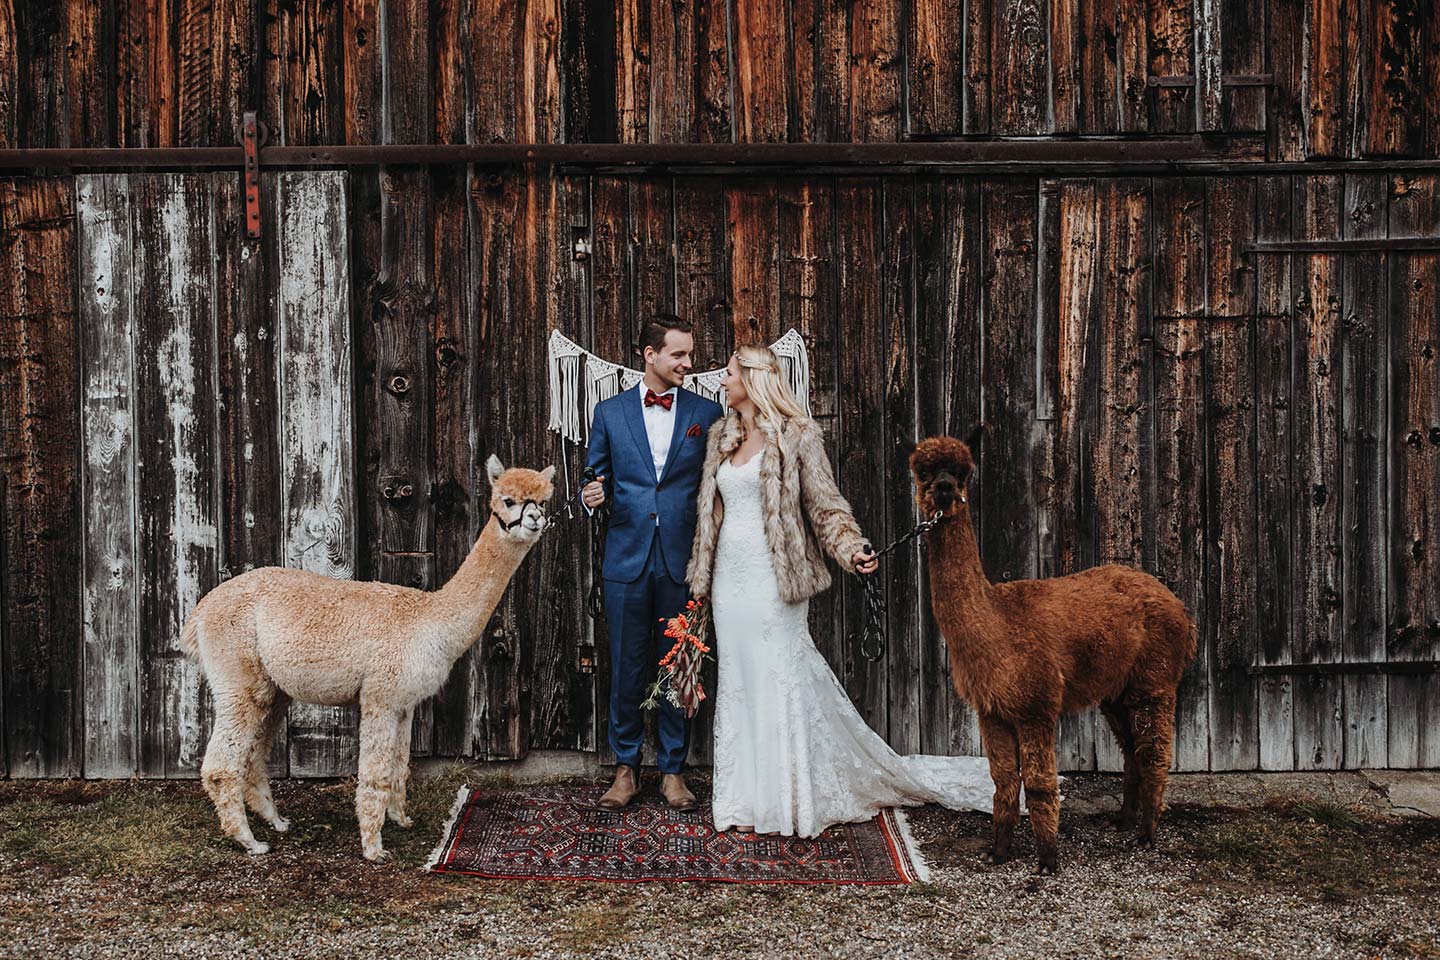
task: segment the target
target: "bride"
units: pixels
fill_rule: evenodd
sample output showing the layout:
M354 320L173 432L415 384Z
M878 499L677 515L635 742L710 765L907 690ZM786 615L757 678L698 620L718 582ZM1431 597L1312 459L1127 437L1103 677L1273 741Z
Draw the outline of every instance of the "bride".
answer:
M741 347L731 358L724 383L729 411L709 431L705 464L697 500L698 522L687 578L694 596L710 596L719 667L715 704L713 818L716 830L738 829L812 838L833 824L869 820L882 808L933 802L955 809L991 810L994 786L983 757L898 756L864 721L813 642L807 627L808 599L831 584L821 545L845 569L869 576L879 564L835 484L818 425L805 415L783 378L776 355L763 345Z

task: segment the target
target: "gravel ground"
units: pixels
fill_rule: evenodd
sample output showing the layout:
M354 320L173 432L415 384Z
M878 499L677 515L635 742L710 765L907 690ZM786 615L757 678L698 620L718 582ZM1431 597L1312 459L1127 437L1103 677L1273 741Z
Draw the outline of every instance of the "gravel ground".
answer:
M278 783L276 800L296 825L269 856L253 861L221 839L197 783L0 783L0 954L6 957L253 956L390 956L408 954L477 957L789 957L793 955L945 957L1440 957L1440 820L1380 816L1364 803L1295 793L1192 803L1178 789L1157 850L1141 851L1107 826L1117 784L1113 776L1084 776L1067 783L1059 876L1032 878L1028 837L1019 844L1021 859L997 868L980 864L989 818L926 807L912 813L912 827L932 865L932 882L897 888L740 886L716 884L519 883L427 874L418 869L436 838L457 784L475 775L458 770L416 785L410 831L385 830L397 861L379 866L361 861L351 807L353 784L343 781Z

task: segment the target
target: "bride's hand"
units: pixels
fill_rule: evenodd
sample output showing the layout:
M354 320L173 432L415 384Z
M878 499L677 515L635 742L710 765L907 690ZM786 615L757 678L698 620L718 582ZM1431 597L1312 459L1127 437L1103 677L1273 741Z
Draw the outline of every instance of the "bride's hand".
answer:
M874 573L878 568L878 558L868 544L863 550L856 552L852 558L852 563L857 573L868 575Z

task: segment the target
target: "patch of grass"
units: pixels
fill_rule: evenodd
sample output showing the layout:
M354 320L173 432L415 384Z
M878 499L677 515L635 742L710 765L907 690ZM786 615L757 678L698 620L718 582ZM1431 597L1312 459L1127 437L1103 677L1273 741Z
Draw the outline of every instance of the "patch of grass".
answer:
M1435 895L1440 892L1440 824L1430 821L1400 823L1368 816L1342 805L1324 801L1278 799L1256 810L1210 808L1203 810L1179 808L1173 822L1191 856L1199 862L1196 879L1209 883L1252 885L1339 900L1379 893Z
M53 791L24 794L0 804L0 855L16 862L90 876L113 874L152 873L162 869L206 870L225 860L229 841L220 834L211 807L196 783L188 794L172 788L159 791L144 783L94 785L70 782Z

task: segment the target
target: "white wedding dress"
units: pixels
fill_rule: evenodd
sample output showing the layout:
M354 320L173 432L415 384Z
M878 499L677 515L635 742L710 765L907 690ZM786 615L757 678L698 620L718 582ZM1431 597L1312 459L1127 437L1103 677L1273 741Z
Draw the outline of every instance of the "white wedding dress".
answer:
M808 632L808 601L787 605L781 599L763 527L758 454L738 468L722 460L715 479L724 508L710 592L719 672L715 703L713 817L716 830L752 824L756 832L814 837L832 824L870 820L882 808L935 802L950 808L991 812L994 786L983 757L899 756L864 722Z

